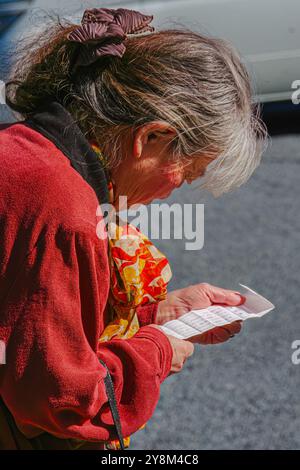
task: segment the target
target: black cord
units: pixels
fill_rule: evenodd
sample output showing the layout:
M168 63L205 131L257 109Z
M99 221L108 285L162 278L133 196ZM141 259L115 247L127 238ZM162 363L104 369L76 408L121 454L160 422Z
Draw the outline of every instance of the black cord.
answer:
M114 387L110 373L106 365L103 361L99 359L100 363L104 366L107 372L107 374L104 380L105 385L110 407L113 419L121 449L121 450L125 450L124 440L123 437L117 403L114 390Z

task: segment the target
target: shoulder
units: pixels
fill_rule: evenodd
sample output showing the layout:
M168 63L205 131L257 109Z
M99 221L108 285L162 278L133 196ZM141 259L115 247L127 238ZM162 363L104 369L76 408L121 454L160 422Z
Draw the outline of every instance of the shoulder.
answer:
M82 219L96 221L96 213L98 202L94 191L78 173L72 167L68 158L49 140L36 131L19 122L0 131L0 159L1 163L0 184L1 199L6 201L6 206L22 217L38 220L50 218L54 223L70 225L71 230L73 224Z

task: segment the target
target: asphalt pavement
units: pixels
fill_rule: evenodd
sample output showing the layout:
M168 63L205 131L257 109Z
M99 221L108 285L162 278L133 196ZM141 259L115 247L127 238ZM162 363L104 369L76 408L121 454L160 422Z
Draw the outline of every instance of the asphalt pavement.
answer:
M173 280L170 287L174 289L200 282L206 282L228 288L238 289L238 282L248 285L272 301L277 309L259 320L250 320L245 324L241 333L225 344L209 346L196 346L194 356L188 360L182 372L166 379L161 388L161 398L154 414L144 430L137 432L132 439L132 448L140 449L300 449L300 365L294 365L291 360L292 342L300 338L300 309L299 305L300 283L300 245L299 241L300 225L300 137L295 135L273 138L260 167L248 183L231 194L215 199L193 187L186 185L174 192L168 201L182 203L205 203L205 238L203 250L197 251L185 251L185 241L173 240L162 240L155 243L168 255L173 271Z

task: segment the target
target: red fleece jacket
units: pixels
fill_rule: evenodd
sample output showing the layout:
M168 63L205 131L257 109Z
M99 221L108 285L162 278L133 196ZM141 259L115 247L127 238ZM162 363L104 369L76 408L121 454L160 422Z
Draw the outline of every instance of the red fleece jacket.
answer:
M33 437L45 431L62 438L72 437L87 440L107 440L116 438L103 380L106 373L98 358L104 360L112 375L118 403L123 434L129 436L151 417L159 398L160 383L169 375L172 356L171 344L163 333L146 325L155 321L156 306L139 308L139 316L142 327L133 338L126 340L115 339L105 343L99 343L98 339L105 326L105 312L109 289L109 271L106 241L98 238L96 234L98 200L92 188L70 164L69 160L48 138L22 124L15 124L0 131L0 339L6 343L6 364L0 366L0 394L13 415L20 430L28 437Z

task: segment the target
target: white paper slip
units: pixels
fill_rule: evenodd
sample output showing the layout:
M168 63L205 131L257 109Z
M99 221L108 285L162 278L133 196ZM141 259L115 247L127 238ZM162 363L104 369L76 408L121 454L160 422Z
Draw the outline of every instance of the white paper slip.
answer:
M261 317L275 308L273 304L262 296L246 286L239 284L243 288L239 291L246 299L245 303L237 307L215 305L199 310L193 310L183 315L176 320L170 321L159 327L167 334L174 336L180 339L187 339L206 332L216 327L230 324L236 321L243 321L252 318L257 318Z

